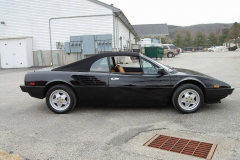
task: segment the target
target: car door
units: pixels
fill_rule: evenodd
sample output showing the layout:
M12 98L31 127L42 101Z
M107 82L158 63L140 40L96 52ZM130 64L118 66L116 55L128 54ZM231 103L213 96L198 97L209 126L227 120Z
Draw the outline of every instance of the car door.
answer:
M168 51L168 47L164 45L163 47L164 51L164 55L167 55Z
M158 74L158 66L146 60L141 58L141 65L143 73L139 74L117 73L112 73L111 71L109 78L109 88L113 99L116 103L125 104L153 104L160 103L164 104L167 102L170 92L170 77L168 73L167 72L163 75Z
M79 84L75 84L75 89L78 94L78 99L83 100L91 100L90 102L98 103L99 102L104 102L108 101L110 97L108 96L110 95L108 87L109 85L108 80L109 82L109 70L108 59L109 58L105 57L100 59L93 63L90 69L90 72L80 72L72 75L72 78L76 80Z

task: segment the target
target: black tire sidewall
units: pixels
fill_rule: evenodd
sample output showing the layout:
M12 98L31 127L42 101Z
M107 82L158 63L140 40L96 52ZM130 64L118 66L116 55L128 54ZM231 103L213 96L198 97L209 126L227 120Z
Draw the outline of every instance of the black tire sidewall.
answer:
M175 90L175 91L173 95L172 100L174 107L179 111L183 113L187 113L186 114L190 113L194 113L194 112L198 111L203 104L204 100L204 96L202 90L197 86L193 84L184 84L180 86ZM197 107L192 110L185 110L180 106L178 102L178 98L180 94L183 90L187 90L185 89L192 89L196 91L199 95L200 97L200 101Z
M52 87L48 90L48 91L46 95L46 102L49 109L55 113L59 114L63 114L68 112L72 110L75 106L77 101L76 96L72 89L69 87L65 85L57 85ZM69 94L70 98L70 105L66 109L61 111L54 109L51 105L49 100L50 96L51 95L53 91L57 90L59 89L63 90Z

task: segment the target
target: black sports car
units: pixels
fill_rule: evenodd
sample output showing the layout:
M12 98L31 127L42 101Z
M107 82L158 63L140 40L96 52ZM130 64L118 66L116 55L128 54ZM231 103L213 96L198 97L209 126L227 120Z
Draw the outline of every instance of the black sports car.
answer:
M232 93L234 89L226 83L201 73L191 70L176 68L176 69L166 66L143 55L138 53L114 52L103 53L63 66L57 68L45 69L30 72L25 75L25 85L20 86L23 92L28 92L30 96L42 99L46 97L46 102L50 110L56 113L66 113L75 107L77 101L81 103L90 102L98 103L124 105L164 105L172 101L176 109L184 113L192 113L196 111L201 107L203 103L215 103L226 97Z

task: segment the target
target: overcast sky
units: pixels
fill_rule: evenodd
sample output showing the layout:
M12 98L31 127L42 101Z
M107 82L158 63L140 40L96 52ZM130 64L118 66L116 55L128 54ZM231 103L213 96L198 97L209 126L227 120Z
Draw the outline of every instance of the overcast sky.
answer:
M108 4L114 4L114 6L122 10L132 25L135 24L153 24L166 23L169 25L173 25L186 26L198 24L215 23L229 23L240 22L240 0L227 0L223 1L217 0L99 0Z

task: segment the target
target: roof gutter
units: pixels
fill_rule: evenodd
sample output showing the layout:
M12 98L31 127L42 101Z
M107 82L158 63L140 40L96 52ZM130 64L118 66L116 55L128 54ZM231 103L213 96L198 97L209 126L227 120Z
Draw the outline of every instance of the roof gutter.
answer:
M125 25L130 31L134 36L137 36L137 34L130 22L129 22L127 18L122 11L118 11L120 12L115 12L115 15L116 13L119 18Z

